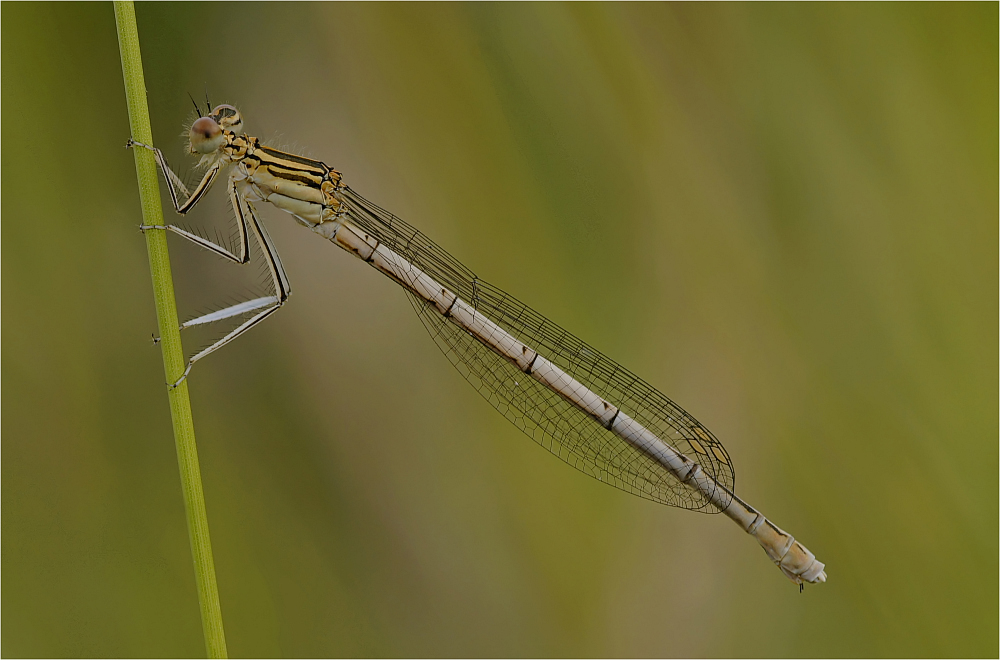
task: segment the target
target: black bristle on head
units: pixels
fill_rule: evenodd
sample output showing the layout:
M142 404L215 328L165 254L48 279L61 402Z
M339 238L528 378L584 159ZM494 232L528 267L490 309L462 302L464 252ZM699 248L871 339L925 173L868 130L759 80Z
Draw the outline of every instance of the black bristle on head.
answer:
M189 97L191 100L194 106L199 117L199 118L203 116L202 115L200 111L200 109L190 93L188 93Z

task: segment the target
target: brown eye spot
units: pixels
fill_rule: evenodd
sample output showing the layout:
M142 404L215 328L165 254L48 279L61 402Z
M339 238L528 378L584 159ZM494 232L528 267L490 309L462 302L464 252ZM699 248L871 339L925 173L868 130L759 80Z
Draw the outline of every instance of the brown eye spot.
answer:
M192 124L191 131L192 135L197 135L207 139L217 136L221 133L221 127L214 120L209 117L203 117L198 119Z
M195 153L208 154L214 152L225 143L225 139L222 135L223 131L219 124L210 117L203 117L196 120L191 126L189 134L190 152Z

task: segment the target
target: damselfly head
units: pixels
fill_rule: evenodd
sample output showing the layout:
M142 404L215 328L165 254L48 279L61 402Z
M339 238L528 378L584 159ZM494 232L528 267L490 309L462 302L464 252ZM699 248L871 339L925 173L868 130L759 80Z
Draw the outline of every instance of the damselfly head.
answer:
M235 107L228 105L219 105L208 114L195 120L190 127L189 136L189 149L192 154L210 155L218 151L226 142L224 131L228 131L238 135L243 133L243 127L242 116Z

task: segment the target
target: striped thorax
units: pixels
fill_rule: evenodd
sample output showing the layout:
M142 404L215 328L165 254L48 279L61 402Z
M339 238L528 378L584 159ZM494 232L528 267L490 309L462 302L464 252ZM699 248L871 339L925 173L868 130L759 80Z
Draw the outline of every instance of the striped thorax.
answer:
M234 106L220 105L207 116L198 118L192 125L189 136L191 153L203 155L202 164L236 164L230 178L241 196L251 201L266 201L287 212L303 225L311 227L334 220L341 210L341 203L336 197L342 174L321 162L261 145L258 138L245 135L242 131L242 117Z

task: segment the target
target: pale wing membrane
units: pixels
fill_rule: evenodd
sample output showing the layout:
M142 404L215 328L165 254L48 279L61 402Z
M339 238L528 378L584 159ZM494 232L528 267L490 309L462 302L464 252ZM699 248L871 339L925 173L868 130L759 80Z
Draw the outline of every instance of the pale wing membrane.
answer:
M345 187L343 196L352 222L453 292L499 326L549 360L702 467L719 484L733 492L735 477L728 453L710 431L656 389L609 358L506 293L481 280L457 260L413 227ZM617 488L660 503L714 514L719 511L702 493L681 484L663 465L618 437L580 409L524 372L441 314L433 305L410 293L411 303L435 342L466 379L501 413L538 443L574 467Z

